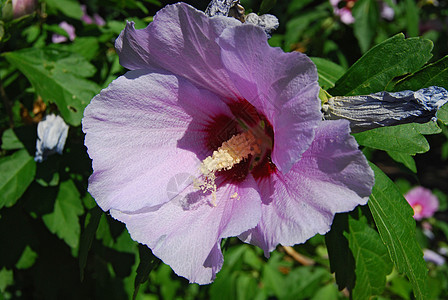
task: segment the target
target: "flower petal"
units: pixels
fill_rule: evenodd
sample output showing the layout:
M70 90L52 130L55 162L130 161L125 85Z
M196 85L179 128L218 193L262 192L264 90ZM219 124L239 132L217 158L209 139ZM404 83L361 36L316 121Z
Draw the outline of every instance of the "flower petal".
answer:
M256 229L241 235L241 239L261 247L267 254L275 248L277 244L290 245L301 243L318 233L323 234L329 230L335 213L350 211L358 205L366 204L374 182L374 175L353 137L349 135L349 124L345 119L340 122L322 122L316 131L316 136L309 150L304 153L301 160L295 164L289 173L283 174L279 172L272 174L271 178L262 179L259 184L263 197L262 218ZM265 180L271 180L271 185L266 184Z
M216 272L220 270L223 260L219 245L222 238L238 235L242 232L254 227L258 223L261 213L261 201L253 178L249 178L244 182L238 185L229 184L218 189L216 206L210 205L213 200L211 195L206 195L201 191L192 191L163 205L157 210L131 214L123 213L116 210L111 210L112 216L125 223L133 239L150 247L155 255L171 266L178 275L188 278L192 282L207 284L214 280Z
M120 57L120 64L131 70L157 67L165 69L176 74L181 74L192 82L222 96L234 98L234 87L223 67L220 56L220 49L215 41L225 27L241 25L236 19L220 16L210 18L203 13L184 3L178 3L174 5L168 5L157 13L152 23L145 29L136 30L133 23L128 23L116 42L117 51Z
M250 25L226 28L217 41L222 48L222 59L240 95L266 116L273 126L275 138L272 159L279 170L287 172L309 146L314 136L314 130L322 119L318 97L319 87L317 81L318 76L315 66L310 59L300 52L285 53L279 48L270 47L267 42L266 35L261 29Z
M200 153L198 149L205 149L205 133L201 130L217 114L231 115L230 110L222 101L208 91L199 89L181 77L161 71L140 71L129 72L120 77L93 99L84 112L83 129L86 134L85 143L88 148L88 152L93 161L93 173L90 179L89 191L103 210L116 209L124 211L134 211L149 206L160 205L175 197L176 193L169 189L168 184L180 174L187 174L195 176L199 168L200 162L198 155L206 156L206 153ZM179 190L192 182L187 180L179 186Z

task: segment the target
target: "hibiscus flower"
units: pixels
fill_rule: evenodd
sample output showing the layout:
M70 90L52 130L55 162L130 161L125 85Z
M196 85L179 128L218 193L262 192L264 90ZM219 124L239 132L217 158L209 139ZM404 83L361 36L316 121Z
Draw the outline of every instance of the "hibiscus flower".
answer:
M257 26L242 23L238 20L222 16L210 17L188 5L180 3L163 8L146 29L136 30L132 22L128 23L116 42L120 63L130 71L113 82L91 101L84 114L83 129L86 134L85 140L94 170L89 183L89 191L100 207L125 224L133 239L146 245L178 274L200 284L210 283L221 268L224 259L219 245L224 238L238 236L241 240L261 247L267 256L278 244L291 245L304 242L317 233L324 234L329 230L335 213L349 211L358 205L366 203L374 182L373 174L353 137L349 136L349 122L345 120L323 121L320 109L318 78L315 66L306 55L299 53L284 53L281 49L268 46L266 33Z
M419 220L426 218L432 217L438 209L439 203L437 197L429 190L420 186L415 187L405 194L405 198L414 210L414 219Z

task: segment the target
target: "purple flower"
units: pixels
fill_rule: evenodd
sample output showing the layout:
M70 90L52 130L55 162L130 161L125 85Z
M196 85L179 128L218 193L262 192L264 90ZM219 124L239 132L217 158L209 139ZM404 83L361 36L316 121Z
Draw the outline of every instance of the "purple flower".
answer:
M334 14L340 17L341 21L346 24L351 24L355 22L355 19L352 14L352 9L357 1L358 0L330 0L330 2L333 7ZM380 12L381 17L389 21L393 20L394 16L394 10L388 4L383 1L378 1Z
M106 23L103 18L99 15L95 13L93 16L93 20L92 18L87 12L87 6L85 5L81 5L81 7L83 14L81 18L81 20L87 24L92 24L94 23L99 26L104 26Z
M128 23L116 42L120 63L131 71L120 77L93 99L84 112L83 129L86 134L85 140L94 170L89 182L89 191L103 210L109 210L113 217L125 223L133 239L150 247L155 255L171 266L176 273L200 284L211 283L224 262L219 243L223 238L238 236L244 241L261 247L267 256L278 244L291 245L304 242L317 233L324 234L329 230L335 213L349 211L358 205L366 203L374 182L373 174L353 137L349 136L349 123L343 120L321 122L316 66L302 53L284 53L281 49L269 47L265 33L261 28L222 16L209 17L183 2L163 8L146 29L136 30L133 23Z
M431 262L437 265L441 265L445 264L445 258L439 254L433 251L428 249L424 249L423 252L425 261L430 262Z
M414 217L416 220L420 220L424 218L432 217L437 210L439 205L437 197L429 190L420 186L419 186L412 189L404 196L413 209L414 211Z
M61 28L64 29L67 33L71 42L72 41L76 38L75 30L74 26L71 25L64 21L59 24L60 29ZM62 35L57 34L53 34L52 37L52 42L55 43L62 43L67 41L67 37Z

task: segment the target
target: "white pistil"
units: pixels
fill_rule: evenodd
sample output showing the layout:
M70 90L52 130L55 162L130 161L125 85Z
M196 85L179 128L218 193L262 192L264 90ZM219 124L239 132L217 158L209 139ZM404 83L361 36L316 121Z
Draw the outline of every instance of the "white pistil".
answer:
M216 192L217 188L215 182L216 176L216 172L224 170L228 170L245 159L246 159L251 155L256 156L261 154L261 140L256 138L249 130L245 132L234 136L232 138L222 144L212 155L204 159L200 167L200 171L204 179L195 183L196 188L201 189L204 193L211 192L212 194L212 202L213 206L216 206ZM232 195L231 199L237 198Z

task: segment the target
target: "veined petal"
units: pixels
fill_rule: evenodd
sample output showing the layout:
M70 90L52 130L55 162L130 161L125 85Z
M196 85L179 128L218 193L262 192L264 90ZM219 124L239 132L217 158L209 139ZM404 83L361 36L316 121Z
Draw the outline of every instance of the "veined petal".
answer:
M226 105L214 95L207 91L199 89L181 77L161 71L139 71L129 72L120 77L93 99L84 112L83 130L86 134L85 143L88 148L88 152L93 161L93 173L89 182L89 191L103 210L115 209L123 211L133 211L165 203L177 195L168 189L169 182L179 174L197 175L200 163L199 149L205 149L205 133L201 130L216 114L232 116ZM192 183L184 182L183 187Z
M178 3L173 5L168 5L157 13L152 23L145 29L136 30L133 23L128 23L116 42L116 46L120 59L120 64L131 70L153 68L162 68L176 74L180 74L194 83L224 97L235 98L233 83L229 78L221 62L220 49L215 40L226 27L242 25L240 21L228 17L218 16L210 18L203 13L184 3Z
M320 102L318 98L319 87L317 81L318 76L315 66L307 56L301 53L285 53L279 48L273 48L268 45L265 34L261 29L251 25L226 28L219 38L218 43L222 48L222 59L240 95L266 116L273 126L275 138L272 160L281 172L287 172L309 146L314 136L314 130L322 118L320 111Z
M183 197L179 197L163 205L156 210L138 213L125 213L115 210L111 210L112 216L125 223L133 239L150 247L155 255L171 266L178 275L188 278L192 282L207 284L214 280L216 274L221 268L223 260L219 245L222 238L237 235L244 231L254 227L258 223L261 213L261 202L254 179L249 178L238 186L231 184L220 187L216 193L216 206L212 205L213 198L211 194L205 194L201 191L190 190Z
M374 183L374 175L353 137L349 135L349 123L341 120L343 122L322 122L317 129L315 138L310 148L303 155L301 160L295 164L289 173L285 174L277 172L267 179L262 179L259 183L263 198L262 216L261 221L256 228L241 235L241 239L261 247L267 254L275 248L277 244L288 245L303 243L308 239L318 233L324 235L330 228L334 215L339 212L351 211L358 205L366 204ZM262 180L270 180L269 186Z

